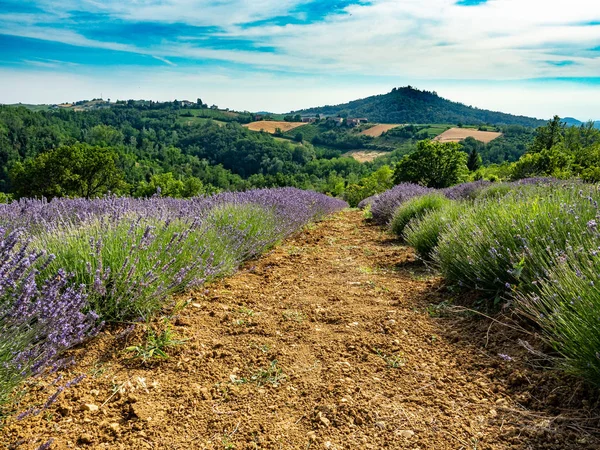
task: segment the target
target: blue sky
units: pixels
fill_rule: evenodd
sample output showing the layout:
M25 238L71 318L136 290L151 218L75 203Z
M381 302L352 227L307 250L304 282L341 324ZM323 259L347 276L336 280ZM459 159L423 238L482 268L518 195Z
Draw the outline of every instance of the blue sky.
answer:
M111 99L144 98L162 100L202 98L206 102L237 109L283 111L324 104L332 104L387 91L406 84L437 91L440 95L475 106L546 118L556 115L600 119L600 15L600 3L596 0L571 0L567 3L543 0L285 0L100 0L0 0L0 103L52 103L104 96Z

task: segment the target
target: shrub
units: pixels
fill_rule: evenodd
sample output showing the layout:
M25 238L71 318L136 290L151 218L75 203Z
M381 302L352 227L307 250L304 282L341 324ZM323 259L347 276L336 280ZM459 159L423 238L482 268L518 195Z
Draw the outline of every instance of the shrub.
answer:
M438 263L443 274L448 280L468 287L492 293L505 292L516 286L530 290L534 281L545 278L545 274L552 263L571 244L574 237L586 232L586 224L598 214L595 198L599 196L594 188L588 186L585 190L579 190L580 186L575 185L567 189L559 186L529 187L513 191L500 198L490 198L477 202L463 213L460 221L450 225L446 233L441 236L434 258Z
M441 191L448 199L455 200L472 200L476 198L479 194L484 189L492 184L490 181L484 180L479 180L472 182L459 184L451 187L446 188Z
M579 250L571 250L548 272L548 278L539 283L535 292L519 293L517 305L518 309L529 317L540 326L547 342L561 355L560 365L568 371L586 378L597 385L600 385L600 330L598 326L600 314L600 257L597 250L600 239L596 236L587 236L583 245Z
M441 194L435 193L413 198L398 207L395 212L391 224L391 231L402 238L405 228L411 220L418 219L422 217L426 214L431 211L440 209L450 201Z
M42 253L30 250L28 244L21 231L6 232L0 227L0 406L9 400L11 392L24 378L42 373L47 366L59 364L58 360L64 351L80 342L97 331L96 325L97 315L87 307L87 300L82 286L69 286L72 282L63 269L50 274L47 278L36 281L40 269L49 263L50 259Z
M431 259L433 251L437 247L440 236L445 233L449 226L458 220L469 206L462 203L454 202L446 202L440 209L430 211L420 218L409 222L404 231L405 239L408 245L412 246L420 257L424 259Z
M396 209L402 204L412 198L434 192L435 190L411 183L402 183L381 194L372 201L371 208L373 219L378 225L387 225L391 220Z

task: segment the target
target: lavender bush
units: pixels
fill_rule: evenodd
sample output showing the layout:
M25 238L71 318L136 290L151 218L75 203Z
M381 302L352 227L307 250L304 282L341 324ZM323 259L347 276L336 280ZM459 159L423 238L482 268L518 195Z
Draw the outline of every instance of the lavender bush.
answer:
M440 238L434 257L447 279L471 288L491 292L509 292L516 286L529 291L537 280L546 278L548 270L561 255L570 247L577 236L587 232L587 223L598 215L597 203L598 193L595 187L574 185L568 188L556 185L544 186L532 186L512 191L503 197L483 199L466 210L459 221L454 222Z
M29 376L39 374L50 365L55 364L63 351L78 344L98 330L97 315L88 309L83 286L72 285L69 275L61 270L51 275L40 283L35 280L41 270L45 270L52 259L41 252L29 250L29 243L20 229L7 233L0 227L0 405L7 401L10 394L20 381Z
M427 214L428 212L441 209L451 202L446 197L438 193L433 193L422 196L413 198L407 201L398 207L394 213L390 226L391 231L399 237L405 237L404 232L407 225L413 220L417 220Z
M436 190L411 183L402 183L381 194L375 199L371 205L371 212L375 223L382 225L387 225L391 220L396 209L403 203L412 198L434 192Z
M493 184L489 181L485 180L479 180L472 182L459 184L448 188L441 189L441 193L449 199L454 200L471 200L475 199L482 190Z

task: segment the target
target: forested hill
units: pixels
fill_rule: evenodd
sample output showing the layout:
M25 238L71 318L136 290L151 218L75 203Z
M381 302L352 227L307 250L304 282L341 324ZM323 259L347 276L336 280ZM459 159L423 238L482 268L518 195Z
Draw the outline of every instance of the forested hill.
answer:
M523 116L518 116L471 107L439 97L435 92L422 91L409 87L395 88L389 93L373 96L343 104L332 106L317 107L294 112L302 114L322 114L329 116L367 117L371 122L382 123L453 123L476 124L487 123L497 125L520 125L530 127L537 127L543 125L545 121Z

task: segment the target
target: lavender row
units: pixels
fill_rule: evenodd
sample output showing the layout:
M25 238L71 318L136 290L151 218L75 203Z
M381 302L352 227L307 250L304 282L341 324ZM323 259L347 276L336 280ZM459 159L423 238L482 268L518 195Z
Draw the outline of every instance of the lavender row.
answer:
M111 197L93 200L74 199L42 200L24 200L0 206L0 404L7 399L10 393L23 378L40 373L56 364L65 351L96 333L105 321L146 320L163 307L173 294L197 286L215 277L231 273L245 260L261 253L310 222L346 207L346 203L321 194L289 188L223 194L187 200L154 197L146 200Z
M505 193L518 186L560 184L565 182L551 177L539 177L537 178L529 178L507 183L495 183L485 180L480 180L461 184L438 190L410 183L402 183L387 191L362 200L358 205L359 209L363 209L370 205L374 221L381 225L388 225L392 219L397 208L410 199L421 196L438 192L442 194L450 200L472 200L478 197L483 193L489 191L490 196L499 193Z
M275 211L285 219L291 228L296 224L305 223L315 217L323 216L347 206L343 201L314 192L291 188L278 188L276 189L261 189L242 192L226 192L211 196L197 197L188 200L157 196L144 199L110 196L93 200L60 198L49 201L42 199L23 199L7 204L0 204L0 225L8 229L24 228L33 232L48 231L68 225L76 225L101 216L115 222L125 217L137 217L163 220L202 218L216 206L224 204L258 204Z

